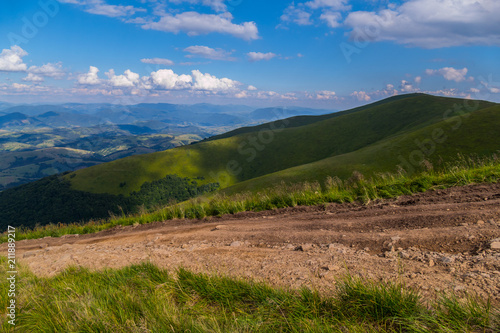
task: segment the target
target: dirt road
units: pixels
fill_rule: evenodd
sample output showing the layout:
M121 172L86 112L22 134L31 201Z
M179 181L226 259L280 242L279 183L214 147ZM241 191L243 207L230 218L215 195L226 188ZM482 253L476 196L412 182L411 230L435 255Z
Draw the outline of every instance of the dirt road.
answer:
M80 265L95 269L107 267L120 267L147 260L170 269L182 266L194 271L216 273L268 282L274 285L292 287L310 286L325 292L333 290L336 279L347 272L377 280L386 279L403 281L429 295L435 295L437 291L453 291L459 294L467 292L492 297L495 302L500 302L500 249L496 249L500 236L500 184L488 184L439 190L366 205L356 204L332 204L325 207L300 207L255 213L246 213L202 220L177 220L119 228L89 235L69 235L64 237L22 241L17 242L17 256L36 274L43 276L54 275L70 265ZM6 253L6 244L1 244L1 250Z

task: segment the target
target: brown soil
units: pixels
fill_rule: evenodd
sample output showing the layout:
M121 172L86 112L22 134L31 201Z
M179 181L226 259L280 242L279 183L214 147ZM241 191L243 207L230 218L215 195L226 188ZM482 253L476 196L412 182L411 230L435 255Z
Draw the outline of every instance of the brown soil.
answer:
M493 249L499 244L491 242L500 237L500 184L486 184L439 190L366 205L356 204L335 204L313 207L297 207L256 213L252 212L201 220L176 220L135 226L121 227L90 235L68 235L64 237L17 241L17 257L37 275L51 276L71 265L83 266L95 269L110 267L116 268L148 260L162 267L173 269L183 266L193 271L215 273L267 282L273 285L297 288L305 285L326 292L333 290L337 279L348 273L378 280L404 281L428 296L436 295L436 291L453 291L459 295L467 293L491 298L500 303L500 250ZM4 252L7 246L3 243L0 247Z

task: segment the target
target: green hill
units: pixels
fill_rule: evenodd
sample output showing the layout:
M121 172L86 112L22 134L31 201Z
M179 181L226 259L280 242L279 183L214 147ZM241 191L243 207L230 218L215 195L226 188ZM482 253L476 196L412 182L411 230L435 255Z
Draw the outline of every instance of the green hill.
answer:
M325 116L291 118L255 127L253 132L236 133L234 136L197 143L192 145L156 153L131 157L77 171L67 176L70 180L73 189L95 193L129 194L140 189L141 184L162 178L170 174L191 178L204 177L206 183L219 182L222 189L247 180L294 167L353 152L396 136L402 136L412 132L443 121L445 115L449 117L457 114L456 107L473 104L464 100L424 95L411 95L404 98L400 96L360 108ZM473 107L459 111L467 113L496 105L494 103L477 101ZM297 123L302 121L305 125L301 126ZM127 186L119 186L125 182Z
M500 151L500 104L491 107L479 110L459 116L451 117L446 120L416 130L409 133L405 132L396 136L392 136L356 151L327 158L311 163L306 164L269 174L239 183L226 189L226 193L235 193L249 190L254 191L264 188L270 184L274 184L282 182L290 183L308 181L317 181L322 182L329 176L335 175L343 179L350 177L355 170L366 176L387 172L398 172L401 168L410 174L429 167L438 168L445 163L454 161L461 155L468 156L472 155L487 156ZM423 161L427 161L426 165L422 165Z

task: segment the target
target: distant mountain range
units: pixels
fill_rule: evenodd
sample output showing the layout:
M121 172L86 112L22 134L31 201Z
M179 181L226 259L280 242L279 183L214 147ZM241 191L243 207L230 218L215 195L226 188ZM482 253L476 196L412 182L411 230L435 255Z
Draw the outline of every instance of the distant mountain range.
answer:
M156 104L119 105L105 104L81 104L41 105L21 105L11 106L0 102L0 128L8 130L47 127L86 127L100 125L115 125L134 124L144 122L152 122L167 126L178 125L188 125L209 127L240 126L247 124L269 121L299 115L317 115L331 113L333 110L313 109L294 107L278 107L257 109L242 105L218 105L206 104L182 105L162 103ZM149 127L142 124L141 127Z
M322 114L331 112L331 110L280 107L275 108L257 109L242 105L218 105L206 104L182 105L162 103L156 104L140 104L127 106L107 104L84 104L72 103L56 105L15 105L0 102L0 190L27 183L52 174L71 171L128 156L165 150L190 143L243 126L253 125L298 114Z

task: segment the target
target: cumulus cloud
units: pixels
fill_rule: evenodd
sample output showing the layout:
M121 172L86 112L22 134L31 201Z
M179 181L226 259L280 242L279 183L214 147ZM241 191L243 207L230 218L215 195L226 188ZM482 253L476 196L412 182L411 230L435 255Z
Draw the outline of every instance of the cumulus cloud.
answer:
M191 75L179 75L175 73L169 69L162 69L151 73L151 79L154 84L158 87L169 90L184 89L191 87L192 79Z
M323 90L324 91L320 91L316 92L316 96L314 97L318 100L328 100L335 99L336 97L336 92Z
M248 98L249 96L247 92L248 91L242 90L244 91L241 91L237 93L234 95L235 97L240 99L243 98Z
M486 88L489 92L497 94L498 93L500 93L500 82L497 82L493 81L493 76L494 75L490 74L487 79L483 77L480 77L480 82L482 87Z
M28 72L42 76L46 77L50 77L56 79L60 79L64 78L66 74L62 67L62 63L58 62L60 63L48 63L41 66L31 66L28 70Z
M280 95L276 92L272 91L259 91L256 96L256 97L260 99L264 99L275 98L279 96Z
M469 45L500 45L500 21L497 17L500 13L500 2L491 0L408 0L399 5L376 12L359 11L350 13L343 23L353 29L350 37L362 36L366 39L370 39L374 41L393 41L400 44L429 48L436 48ZM366 34L366 28L371 28L374 33Z
M210 7L219 13L215 14L200 13L195 11L178 12L180 10L172 10L165 0L159 1L154 0L148 1L144 0L140 2L149 4L152 8L152 13L149 15L134 15L142 12L147 13L147 9L135 7L130 5L111 5L102 0L59 0L59 2L72 4L76 5L84 11L89 13L111 17L120 18L122 22L140 25L144 29L148 29L174 33L184 32L190 36L202 35L212 33L217 33L228 34L246 40L251 40L260 39L257 26L255 22L244 22L240 24L233 23L233 18L232 13L228 12L223 0L170 0L168 4L175 3L180 4L186 2L192 4L201 4Z
M226 91L234 89L240 84L238 81L235 81L228 78L222 78L220 79L214 76L207 73L203 74L198 70L192 70L192 76L194 79L193 89L197 90L216 91Z
M400 84L399 89L401 92L405 92L409 93L414 92L419 90L415 88L411 82L404 80L402 80Z
M139 74L133 72L129 70L126 70L123 75L115 75L115 73L113 69L112 69L105 73L108 76L109 82L113 87L122 87L126 88L126 87L130 88L135 86L139 81L140 77Z
M28 75L21 80L35 83L39 83L44 81L43 77L37 75L32 73L28 73Z
M460 69L456 69L452 67L446 67L436 70L431 69L427 69L426 72L427 75L439 75L443 76L446 80L450 81L461 82L467 80L466 76L468 72L467 68Z
M28 55L28 53L20 47L15 45L8 49L3 49L0 55L0 71L17 72L27 71L27 65L23 61L23 57Z
M99 69L97 67L91 66L90 65L89 71L88 73L79 75L77 79L78 83L84 85L96 85L101 83L101 81L98 76Z
M185 2L192 4L201 4L210 7L216 11L226 11L227 8L225 4L224 5L224 0L170 0L171 3L179 4Z
M341 22L342 17L341 13L338 12L326 11L325 12L321 14L320 19L326 22L329 27L332 28L336 28L340 26L341 26L340 20Z
M324 8L330 8L336 10L348 10L352 7L347 4L350 1L346 0L315 0L311 1L307 1L305 5L313 9Z
M298 25L312 25L320 12L319 19L327 24L331 28L336 28L342 25L342 13L351 9L351 5L348 5L349 0L314 0L303 3L298 3L292 2L284 11L281 17L281 21L287 23L294 23Z
M170 66L174 65L174 62L171 60L163 58L154 58L148 59L150 58L141 59L142 64L143 63L150 64L163 65Z
M420 76L416 76L414 80L417 85L419 85L421 83L422 79L422 77Z
M302 8L298 8L294 5L296 4L290 4L284 11L284 12L280 18L282 22L292 22L299 25L310 25L312 24L311 17L311 13L308 12Z
M132 6L124 6L114 5L102 4L94 5L86 10L85 11L92 14L108 16L109 17L120 17L132 15L139 11L146 11L143 9L139 9Z
M277 55L271 52L266 53L256 52L251 52L247 53L247 55L250 61L252 62L264 60L269 60L277 56Z
M363 101L367 102L371 100L371 97L364 91L354 91L350 96L356 97L355 98L359 101Z
M13 83L12 86L15 90L22 91L27 91L29 90L31 86L24 84Z
M126 6L120 5L111 5L107 4L104 0L57 0L61 3L68 4L72 4L82 6L84 11L93 14L106 16L111 17L120 17L129 16L133 15L138 12L145 12L146 10L142 8L137 8L130 5Z
M251 85L250 84L247 88L247 90L252 91L258 90L257 89L255 86Z
M229 52L219 48L215 49L205 46L195 45L197 46L191 46L184 49L184 51L191 54L185 56L188 58L199 57L215 60L225 60L232 61L236 60L230 56L232 52Z
M245 22L241 24L236 24L232 23L233 15L227 12L220 14L204 14L192 12L185 12L174 15L166 13L157 22L149 22L142 24L142 28L175 33L184 32L191 36L199 35L217 32L218 33L228 34L246 40L254 40L259 38L257 25L253 22Z

